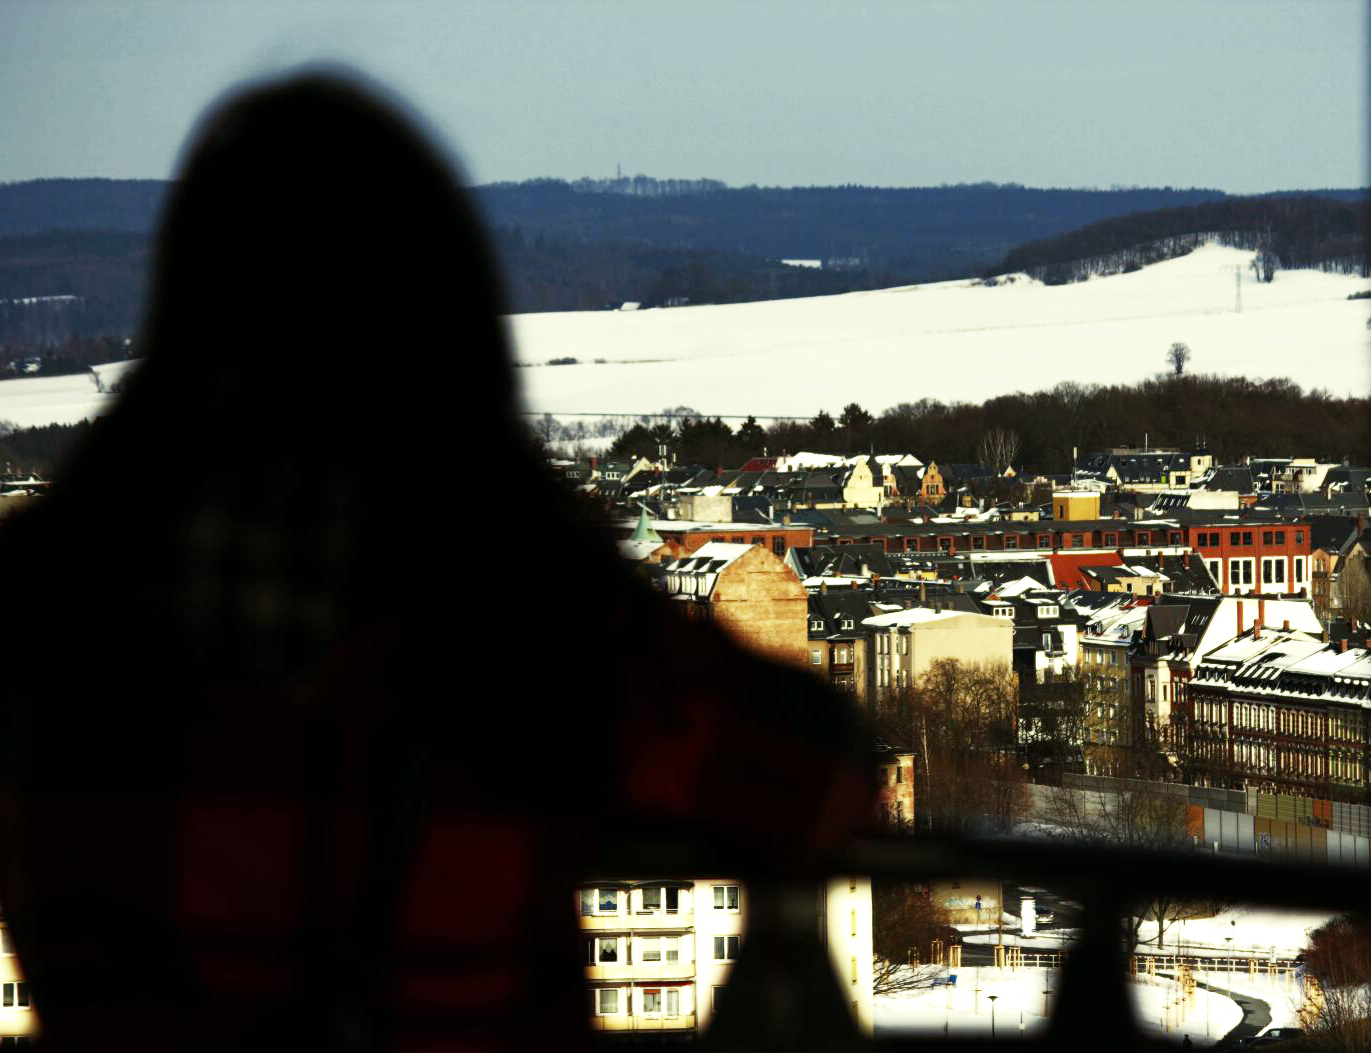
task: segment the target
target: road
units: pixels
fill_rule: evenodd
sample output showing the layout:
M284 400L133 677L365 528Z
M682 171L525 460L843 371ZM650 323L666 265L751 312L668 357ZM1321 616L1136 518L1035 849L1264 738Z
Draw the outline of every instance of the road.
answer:
M1223 1048L1233 1046L1243 1039L1252 1037L1271 1022L1270 1007L1269 1003L1248 995L1235 993L1220 984L1211 984L1196 980L1196 986L1230 998L1241 1008L1244 1014L1242 1020L1216 1043L1216 1047ZM1158 973L1174 980L1174 974Z

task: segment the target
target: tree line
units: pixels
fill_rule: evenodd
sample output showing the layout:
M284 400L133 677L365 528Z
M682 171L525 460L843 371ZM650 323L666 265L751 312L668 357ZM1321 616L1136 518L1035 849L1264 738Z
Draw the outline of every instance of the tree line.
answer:
M1368 275L1368 200L1347 200L1305 195L1226 198L1108 218L1072 231L1025 243L1009 251L987 275L1024 272L1048 284L1061 284L1100 275L1132 271L1151 263L1185 254L1212 235L1222 243L1259 252L1263 258L1260 279L1270 281L1276 267L1321 269Z
M1132 384L1086 385L1068 381L1035 393L1012 393L976 403L924 399L896 404L877 415L852 402L835 417L823 410L808 421L778 421L765 428L751 417L736 429L721 419L679 413L674 423L642 421L625 430L610 448L610 457L654 456L663 443L679 462L735 468L756 455L806 451L847 455L869 452L911 452L927 462L975 463L1010 448L1013 467L1053 475L1071 471L1073 449L1083 453L1124 445L1192 447L1203 442L1219 463L1236 463L1243 455L1304 455L1363 464L1371 459L1371 398L1336 397L1323 390L1306 391L1288 379L1253 380L1248 378L1174 373Z

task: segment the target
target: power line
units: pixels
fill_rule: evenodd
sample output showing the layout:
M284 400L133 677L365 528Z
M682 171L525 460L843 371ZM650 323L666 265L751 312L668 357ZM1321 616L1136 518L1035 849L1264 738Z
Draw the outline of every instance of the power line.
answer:
M796 416L761 414L735 415L699 413L647 412L571 412L522 410L518 413L523 416L542 417L546 416L559 417L591 417L660 418L668 419L683 418L710 419L732 419L745 420L751 418L759 420L783 420L806 421L812 420L813 416Z

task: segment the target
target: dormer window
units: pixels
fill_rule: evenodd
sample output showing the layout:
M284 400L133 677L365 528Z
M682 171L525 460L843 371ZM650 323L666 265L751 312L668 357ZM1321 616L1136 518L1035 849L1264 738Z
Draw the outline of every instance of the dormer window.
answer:
M850 630L854 628L854 621L850 618L844 618L841 623L841 628L845 630Z
M1014 616L1015 609L1010 606L1000 606L993 609L993 613L995 617L1001 618L1009 620L1014 620Z
M824 623L822 619L816 619L811 619L810 628L811 630L816 632L823 631L824 627Z
M1059 607L1054 605L1040 605L1038 611L1040 620L1047 620L1059 617Z

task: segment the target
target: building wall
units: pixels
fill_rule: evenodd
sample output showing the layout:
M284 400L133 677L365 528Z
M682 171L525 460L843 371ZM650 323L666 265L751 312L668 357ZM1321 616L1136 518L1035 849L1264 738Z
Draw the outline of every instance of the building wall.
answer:
M1214 575L1222 592L1230 594L1263 592L1292 594L1311 590L1313 577L1311 536L1307 524L1297 522L1291 523L1230 522L1217 521L1212 525L1186 526L1187 543L1212 567L1217 560L1219 573ZM1263 581L1264 561L1279 560L1283 565L1283 581Z
M791 547L811 547L813 543L813 529L805 527L765 527L754 524L720 524L720 529L684 529L674 530L659 521L652 524L664 541L672 541L679 545L681 554L689 556L705 544L715 541L760 545L782 558Z
M936 660L953 659L966 664L1001 665L1007 670L1012 666L1014 629L1012 621L970 613L951 618L911 625L909 655L900 657L907 662L906 668L911 683L916 683Z
M948 911L950 924L979 924L991 929L998 924L1001 890L1000 881L992 879L964 879L955 881L934 882L929 886L933 902ZM978 896L981 904L981 910L975 909Z
M0 1037L6 1038L36 1035L38 1030L37 1017L32 1005L22 1006L16 1004L9 1006L0 1006ZM24 978L19 966L18 958L14 955L8 930L0 923L0 984L8 985L24 983ZM7 990L13 1002L29 1000L26 983L22 989L17 987Z
M733 517L733 503L732 496L723 494L713 495L694 494L678 496L680 516L688 521L729 523Z
M878 809L881 820L896 826L913 821L915 799L914 782L914 755L910 753L899 753L884 757L877 767L880 786L878 793Z
M810 668L807 593L799 580L786 564L766 549L758 546L726 567L721 573L710 598L713 621L754 651L803 668Z
M820 895L823 936L839 987L844 994L859 1032L865 1035L873 1034L873 983L874 953L871 885L869 878L858 876L840 876L829 880Z

